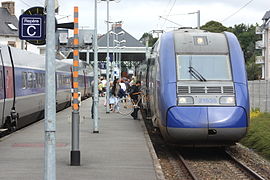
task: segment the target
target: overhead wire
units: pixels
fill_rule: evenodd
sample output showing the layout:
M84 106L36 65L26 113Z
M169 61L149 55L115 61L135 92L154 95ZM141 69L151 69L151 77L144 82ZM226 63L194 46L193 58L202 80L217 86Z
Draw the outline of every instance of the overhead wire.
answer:
M30 5L23 0L20 0L20 2L21 2L25 5L29 7L31 7L31 5Z
M227 21L229 19L240 11L247 6L253 1L255 0L250 0L240 8L235 12L229 16L223 19L221 22Z
M169 1L166 7L163 12L163 14L166 14L166 12L170 5L171 1L172 0L169 0ZM159 15L159 17L159 22L161 19ZM159 25L160 21L157 26L159 27Z
M29 7L32 7L33 5L34 4L31 5L24 0L19 0L20 2ZM43 0L38 0L38 4L41 4L42 6L46 3L41 1Z
M166 17L166 18L161 28L163 28L165 24L168 20L168 16L169 17L171 12L175 5L176 1L177 0L174 0L174 1L167 16Z

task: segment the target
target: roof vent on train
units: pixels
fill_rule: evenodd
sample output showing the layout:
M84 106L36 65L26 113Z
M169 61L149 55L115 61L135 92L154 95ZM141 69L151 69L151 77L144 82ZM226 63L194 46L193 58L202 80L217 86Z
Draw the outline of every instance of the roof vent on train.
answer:
M185 33L199 33L208 32L206 30L196 29L195 29L191 27L180 27L182 28L178 28L176 31L176 32Z

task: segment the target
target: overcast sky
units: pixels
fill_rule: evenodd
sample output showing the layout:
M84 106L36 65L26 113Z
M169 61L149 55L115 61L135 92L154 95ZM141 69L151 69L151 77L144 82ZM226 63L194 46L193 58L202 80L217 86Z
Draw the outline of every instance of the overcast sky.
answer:
M231 26L242 23L249 24L253 24L257 23L262 24L262 18L266 11L270 10L270 0L192 0L121 0L117 3L110 0L110 21L123 21L123 28L137 39L141 37L143 33L158 29L169 31L178 26L177 25L161 18L158 16L162 16L172 21L185 27L197 27L197 14L187 15L187 13L194 12L200 9L201 15L201 25L202 25L211 20L219 21L226 26ZM60 20L63 21L68 22L73 20L73 6L79 6L79 25L88 28L94 28L94 0L58 0L60 6L59 17L69 16ZM98 33L102 34L106 32L106 26L105 21L107 17L106 12L107 2L100 2L98 5ZM16 11L16 15L19 15L21 8L25 10L32 6L43 5L44 0L12 0L15 1ZM227 19L227 18L249 2L250 3L233 16Z

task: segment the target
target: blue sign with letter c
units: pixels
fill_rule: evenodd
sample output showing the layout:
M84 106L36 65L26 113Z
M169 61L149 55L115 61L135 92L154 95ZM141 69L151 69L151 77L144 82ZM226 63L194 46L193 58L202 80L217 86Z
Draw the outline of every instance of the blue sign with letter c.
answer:
M44 16L38 15L21 15L19 19L19 38L22 40L44 40L45 38L45 20Z

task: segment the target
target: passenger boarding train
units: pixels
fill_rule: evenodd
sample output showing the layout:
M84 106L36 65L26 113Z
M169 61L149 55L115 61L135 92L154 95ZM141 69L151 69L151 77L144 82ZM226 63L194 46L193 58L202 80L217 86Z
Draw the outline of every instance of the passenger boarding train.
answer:
M137 74L142 83L142 89L147 96L142 106L150 112L154 126L159 128L164 138L171 142L186 146L224 146L233 144L246 135L249 122L249 99L247 79L244 60L242 51L238 41L234 34L228 32L220 33L212 33L201 30L189 29L181 29L163 34L154 46L151 53L151 57L140 66Z
M0 45L0 128L7 128L11 131L25 126L43 117L44 113L45 99L45 56L35 54L15 48ZM71 92L72 84L72 71L73 59L65 59L63 60L56 60L56 97L57 110L59 110L70 105L72 96ZM80 61L79 66L79 91L81 94L82 98L90 96L90 82L93 78L93 70L87 63Z

